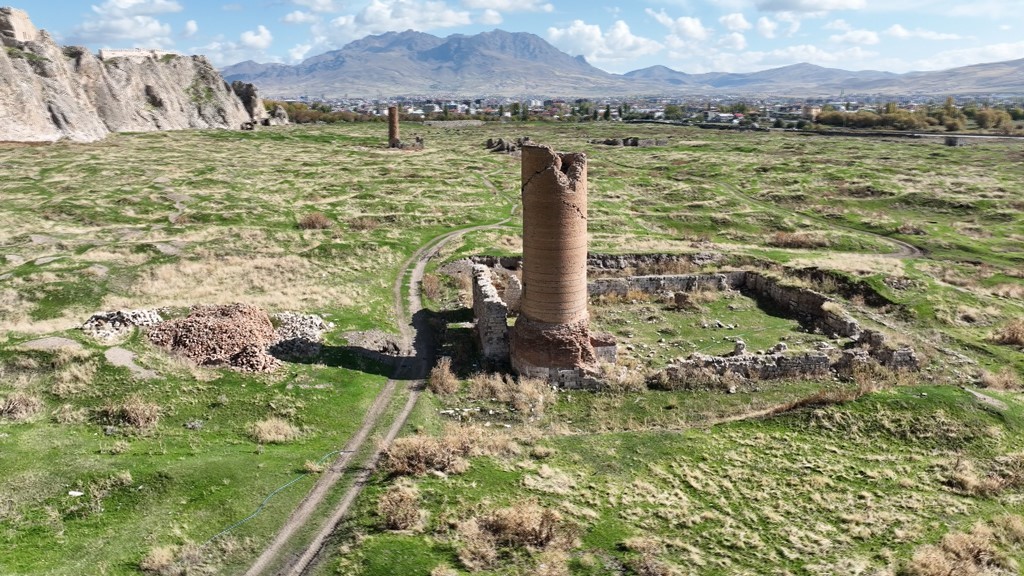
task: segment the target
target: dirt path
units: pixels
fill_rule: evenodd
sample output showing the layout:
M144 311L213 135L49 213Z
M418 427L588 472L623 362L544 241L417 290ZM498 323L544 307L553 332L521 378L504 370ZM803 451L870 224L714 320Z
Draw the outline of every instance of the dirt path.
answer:
M429 340L429 327L425 325L426 319L416 314L422 309L420 286L426 266L444 244L471 232L502 226L512 219L518 204L513 202L510 216L498 222L455 230L434 238L422 246L404 263L393 287L394 313L402 338L403 358L365 416L361 428L346 444L340 455L320 477L310 492L293 512L269 545L246 572L244 576L256 576L280 566L273 574L294 576L308 574L323 560L328 539L348 512L372 474L385 449L396 437L416 404L423 387L423 383L433 363L435 351L434 343ZM287 549L287 545L296 534L309 523L312 516L363 448L372 430L378 427L383 413L391 401L399 380L409 381L409 395L401 411L396 415L380 445L360 463L355 479L311 541L302 552ZM409 289L408 301L403 304L402 291L407 284ZM483 176L485 185L496 191L492 182Z

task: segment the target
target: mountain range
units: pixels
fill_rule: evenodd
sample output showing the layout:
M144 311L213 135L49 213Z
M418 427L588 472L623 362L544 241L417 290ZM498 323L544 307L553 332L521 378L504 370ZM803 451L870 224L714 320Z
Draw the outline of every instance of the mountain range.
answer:
M349 43L340 49L313 56L296 65L262 64L249 60L222 69L226 81L238 80L254 83L266 96L361 97L408 95L497 96L722 95L816 97L845 93L881 95L1024 94L1024 59L927 72L894 73L879 71L847 71L804 63L750 73L712 73L689 74L658 65L620 75L608 73L589 64L583 57L566 54L534 34L496 30L473 35L456 34L444 38L410 30L369 36Z

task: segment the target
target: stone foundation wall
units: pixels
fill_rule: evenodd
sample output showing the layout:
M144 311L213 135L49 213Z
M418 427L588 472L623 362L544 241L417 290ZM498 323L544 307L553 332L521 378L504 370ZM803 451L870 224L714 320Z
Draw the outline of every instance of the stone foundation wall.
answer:
M490 269L482 265L474 265L472 269L473 308L475 320L474 334L479 344L483 357L489 360L499 362L507 362L509 358L509 332L507 324L508 314L508 307L499 295L492 282Z

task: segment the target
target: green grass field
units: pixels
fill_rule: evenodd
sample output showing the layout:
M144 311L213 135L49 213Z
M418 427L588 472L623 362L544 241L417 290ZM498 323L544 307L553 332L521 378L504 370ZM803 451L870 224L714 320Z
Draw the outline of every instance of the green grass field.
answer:
M502 125L455 129L405 126L426 138L425 151L388 151L384 124L295 126L251 132L199 131L114 135L97 144L0 145L0 404L28 396L37 404L29 417L0 416L0 571L4 574L138 574L146 553L165 546L192 554L191 573L241 573L315 480L309 466L342 446L357 427L389 370L337 352L263 376L188 366L135 335L120 344L159 377L145 381L103 359L106 347L75 329L94 311L236 302L324 315L336 325L326 342L341 346L345 331L378 328L397 334L391 291L402 265L417 248L446 231L504 220L518 199L520 169L516 159L484 150L486 138L523 136L589 157L591 251L613 253L720 252L724 263L701 270L768 264L791 282L801 283L800 269L823 269L847 283L867 286L888 304L842 295L841 285L817 283L862 322L913 344L926 364L922 373L848 403L811 405L773 415L774 409L858 386L830 381L767 382L735 394L688 392L557 393L530 419L501 401L475 397L468 382L457 396L424 395L403 435L440 435L454 420L440 411L472 407L472 423L509 437L500 448L470 452L465 473L414 477L423 519L414 530L387 530L378 512L378 499L400 480L380 471L333 543L321 574L468 574L465 550L490 538L465 527L512 505L531 502L559 513L560 546L499 541L487 574L917 574L914 556L979 522L990 532L988 574L1018 573L1009 563L1024 560L1024 527L1015 538L1011 520L1024 514L1020 391L1024 354L1008 335L1024 313L1024 158L1019 145L990 142L954 149L932 140L840 138L598 123ZM654 368L695 351L724 354L739 336L754 350L785 340L796 350L824 339L738 295L723 295L687 312L649 301L591 303L595 324L633 347L626 356ZM521 223L515 218L502 228L471 233L440 251L429 268L470 254L518 254ZM133 397L159 406L159 422L145 429L107 424L101 415ZM302 430L297 441L260 445L249 426L268 417L281 417ZM639 149L588 145L588 139L630 136L667 138L666 147ZM83 344L83 352L24 351L20 344L44 336L64 336ZM296 478L258 516L204 547L196 546L250 514L273 491ZM456 283L448 282L431 305L462 320ZM1012 390L985 390L987 403L961 389L998 381ZM327 229L301 229L297 222L317 212L332 223ZM902 255L890 238L910 243L923 253ZM728 331L701 328L704 319L738 326ZM786 247L798 233L815 240L807 247Z

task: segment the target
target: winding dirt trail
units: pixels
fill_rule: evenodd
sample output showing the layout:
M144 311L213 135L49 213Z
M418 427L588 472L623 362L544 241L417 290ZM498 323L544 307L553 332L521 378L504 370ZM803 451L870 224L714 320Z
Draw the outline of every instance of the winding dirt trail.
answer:
M393 287L394 311L403 342L402 359L364 417L363 425L346 444L339 456L323 474L250 568L245 572L245 576L256 576L266 574L296 576L310 574L323 558L328 540L349 511L370 478L384 451L396 437L416 404L434 359L436 349L424 317L416 314L422 310L420 286L427 265L443 245L468 233L502 226L513 218L518 204L514 201L509 216L495 223L458 229L435 237L422 246L404 263ZM382 416L394 395L400 381L407 381L409 394L401 411L395 416L379 446L359 462L355 478L308 545L299 553L288 546L297 533L307 526L332 489L344 476L354 459L358 457L372 431L381 425ZM497 187L484 175L484 184L497 194ZM403 303L402 291L408 285L408 301Z

